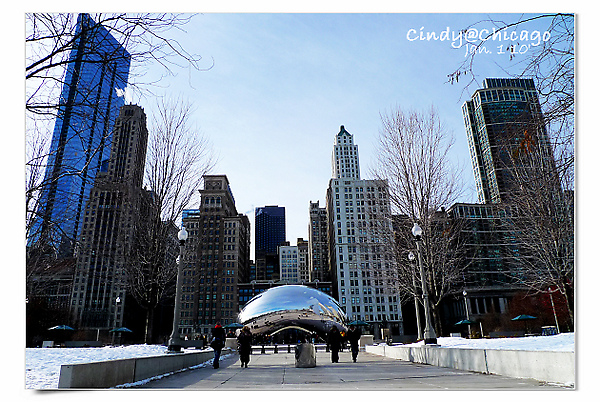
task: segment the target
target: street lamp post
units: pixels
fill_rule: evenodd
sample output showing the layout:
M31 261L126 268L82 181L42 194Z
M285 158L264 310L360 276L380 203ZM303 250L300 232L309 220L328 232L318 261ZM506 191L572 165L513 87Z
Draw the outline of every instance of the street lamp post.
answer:
M177 259L177 263L178 267L177 272L177 279L175 300L173 324L173 329L168 344L168 352L180 352L182 347L179 331L179 327L181 303L181 296L183 277L182 271L183 267L183 260L185 241L187 240L188 234L184 226L181 229L178 233L178 237L180 245L179 255Z
M415 290L414 302L415 304L416 319L419 339L422 339L423 336L419 309L419 302L416 289L417 288L415 275L412 275L413 287ZM408 257L411 262L411 264L414 264L415 257L412 251L408 253Z
M114 321L113 325L114 325L113 329L116 329L118 325L117 314L118 316L118 308L121 302L121 299L118 295L115 300L115 308ZM113 330L112 337L112 343L114 346L115 342L115 333ZM99 330L98 328L97 337L97 341L99 337Z
M412 229L412 233L416 241L417 253L422 285L424 310L425 312L425 327L424 336L425 345L437 345L437 338L434 330L431 324L430 315L429 300L426 281L425 280L425 275L422 262L421 248L422 234L422 230L416 222Z
M469 309L467 299L467 291L465 290L464 289L462 295L463 293L465 303L466 315L467 321L470 321ZM468 338L471 338L471 324L468 324Z

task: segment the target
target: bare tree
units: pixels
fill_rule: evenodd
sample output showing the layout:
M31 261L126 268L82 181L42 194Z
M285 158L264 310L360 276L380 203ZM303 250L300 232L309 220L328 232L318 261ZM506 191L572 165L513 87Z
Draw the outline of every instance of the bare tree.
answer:
M547 37L536 46L531 46L523 55L518 50L524 43L511 43L505 50L512 64L506 73L518 78L523 77L532 77L540 94L541 111L535 118L527 117L527 125L517 128L518 124L507 128L505 141L501 145L509 158L505 168L510 171L512 184L510 198L504 203L510 212L507 216L505 229L515 234L519 250L513 257L515 262L514 279L517 284L524 286L535 293L546 292L549 287L559 290L566 300L572 322L574 317L574 227L575 135L574 124L575 102L575 30L573 14L552 13L539 15L510 22L486 20L474 24L466 29L483 24L494 23L497 32L507 32L519 28L526 31L534 23L547 22ZM476 63L480 49L486 46L493 33L477 44L467 59L447 77L451 83L467 80L466 88L478 77ZM513 137L520 137L522 141L515 143Z
M528 77L534 79L540 98L544 119L540 123L548 129L557 164L557 168L561 173L561 177L567 181L563 183L563 188L573 189L574 153L575 74L575 30L573 14L553 13L537 15L529 18L523 18L508 22L489 19L480 21L464 29L465 34L469 29L492 23L495 30L475 44L470 54L457 69L448 75L448 81L452 83L465 82L465 90L476 81L478 76L477 61L480 56L480 49L487 46L495 34L508 32L517 29L521 29L529 33L532 24L547 22L547 36L545 40L535 41L537 46L520 42L507 44L504 52L511 62L510 66L506 69L506 73L516 78ZM527 45L527 52L521 53L520 48Z
M377 151L378 159L374 174L377 178L387 180L392 210L395 214L402 215L406 228L396 232L396 259L398 267L397 287L405 298L420 297L421 281L416 265L410 263L407 258L409 251L414 250L414 240L410 232L413 223L418 222L423 230L424 246L422 250L422 259L426 272L428 290L434 313L434 320L439 332L441 328L438 307L445 296L458 290L457 286L461 286L464 265L456 263L460 249L457 245L459 230L448 218L444 210L457 201L464 191L459 170L453 167L450 161L449 152L454 143L453 136L446 130L433 108L427 112L403 111L399 109L386 116L382 116L382 128L380 132Z
M568 180L561 176L568 172L555 165L551 148L535 134L539 125L534 121L525 132L532 134L525 135L526 144L520 143L518 147L502 144L510 158L508 163L513 183L510 196L504 203L509 209L510 213L505 221L507 228L515 235L517 242L516 253L511 256L514 262L513 276L516 283L527 288L535 294L548 292L549 287L559 291L566 300L572 325L574 321L574 191L565 190L563 186Z
M145 176L145 183L149 191L148 204L140 218L130 257L131 261L126 270L128 289L142 308L146 310L146 342L153 342L152 330L154 309L163 301L174 294L174 282L177 272L176 257L178 250L176 222L180 221L183 210L189 206L195 193L201 188L203 175L208 173L216 164L209 141L200 135L191 124L193 109L190 104L180 99L161 99L158 104L157 115L153 116L148 148Z

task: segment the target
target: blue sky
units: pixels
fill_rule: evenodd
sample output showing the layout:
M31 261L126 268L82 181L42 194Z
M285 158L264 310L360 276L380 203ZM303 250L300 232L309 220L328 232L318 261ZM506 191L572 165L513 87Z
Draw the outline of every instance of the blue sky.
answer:
M478 21L492 19L510 22L522 18L521 14L273 14L206 13L197 15L177 39L188 51L202 56L208 71L180 70L177 76L165 79L155 93L183 96L195 104L194 120L204 135L209 138L219 156L219 163L212 173L228 175L239 213L247 213L253 223L254 207L269 205L286 206L287 238L294 246L298 237L308 238L308 202L319 200L324 207L326 191L331 174L331 154L334 137L342 124L352 134L359 149L362 179L372 178L368 172L374 161L373 151L381 124L380 114L396 108L424 110L433 106L456 139L452 161L464 167L464 180L469 189L462 201L475 202L476 198L461 109L461 105L472 93L476 85L465 91L463 83L450 85L446 77L465 59L465 41L459 39L461 30ZM477 86L485 77L504 77L511 63L507 54L498 54L498 46L506 47L511 41L495 40L488 47L490 53L479 55L477 69ZM139 99L132 98L152 114L152 99ZM526 26L527 30L544 32L547 23ZM421 33L426 34L434 31L438 39L419 40ZM493 22L481 22L477 28L492 31ZM447 32L449 40L439 40L442 32Z

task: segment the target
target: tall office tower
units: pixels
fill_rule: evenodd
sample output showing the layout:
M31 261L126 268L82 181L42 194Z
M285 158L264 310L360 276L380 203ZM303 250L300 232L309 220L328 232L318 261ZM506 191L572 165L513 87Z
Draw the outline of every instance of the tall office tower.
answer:
M286 246L279 246L278 250L280 273L280 280L285 281L289 283L299 283L298 260L298 247L296 246L284 245Z
M238 296L238 283L248 283L250 272L250 221L246 215L238 214L227 176L223 175L204 175L204 189L200 190L201 204L199 209L185 211L182 218L183 224L190 235L186 243L184 258L183 283L181 307L180 333L192 339L198 335L208 335L217 321L226 324L235 322L239 311Z
M527 165L521 165L522 161L518 156L519 152L530 152L534 149L541 154L535 163L553 163L553 156L548 136L544 126L541 122L542 114L537 92L532 79L512 79L506 78L498 79L486 78L483 83L483 88L476 90L471 99L463 104L463 113L479 201L481 203L497 203L507 200L514 185L514 169L531 169L531 158L527 158Z
M297 238L298 258L298 270L299 282L310 282L310 272L308 267L309 255L308 250L309 246L307 241L302 238Z
M375 324L377 330L381 327L391 327L392 334L403 335L402 317L398 293L395 287L397 279L393 249L393 233L388 189L387 182L378 180L360 180L357 145L353 145L353 136L341 126L340 132L336 135L333 153L333 177L330 181L327 193L327 212L329 220L329 259L333 275L332 282L340 303L350 318L363 320Z
M310 281L318 280L319 281L331 281L329 262L328 239L328 229L327 208L319 208L319 200L315 204L310 200L309 209L309 217L310 221L308 231L309 236L308 243L308 249L309 257L308 261L309 277Z
M116 93L124 90L127 84L131 57L121 44L117 42L103 26L94 22L88 14L79 14L77 21L77 27L64 81L44 179L45 184L40 196L40 205L30 238L29 244L41 242L41 246L47 246L58 251L59 257L73 256L75 242L82 227L83 209L86 204L94 179L108 156L112 135L111 131L120 108L125 100Z
M110 157L104 160L102 168L96 177L88 202L82 215L83 220L71 300L71 310L74 318L81 328L107 329L122 326L126 295L125 271L132 241L136 235L136 228L141 221L151 214L149 209L151 195L142 188L148 133L146 126L146 115L141 107L134 105L127 105L122 107L115 123Z
M279 279L279 259L277 247L281 245L286 241L285 222L285 207L273 206L266 206L255 208L255 246L256 280L273 280L275 281Z
M266 253L277 253L277 247L286 241L285 222L285 207L273 206L266 206L255 208L255 225L256 231L255 238L255 254Z

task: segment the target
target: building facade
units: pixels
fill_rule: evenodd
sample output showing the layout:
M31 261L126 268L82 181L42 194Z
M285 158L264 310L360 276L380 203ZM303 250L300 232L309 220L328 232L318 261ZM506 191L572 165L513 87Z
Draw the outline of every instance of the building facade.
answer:
M328 227L327 208L319 206L319 201L315 202L311 201L309 205L308 249L308 268L310 276L310 280L331 281L331 276L329 264L328 237Z
M142 188L148 133L146 126L146 115L141 107L134 105L127 105L122 107L115 123L110 157L106 159L97 176L88 201L82 214L82 229L77 252L77 261L71 297L71 312L80 329L92 329L105 330L123 325L123 312L126 307L126 267L131 250L130 248L140 222L147 217L150 194Z
M94 22L88 14L79 14L73 48L69 58L48 158L39 205L29 238L29 245L40 242L56 251L60 257L72 257L75 250L75 244L83 225L83 212L96 176L107 163L112 141L112 129L124 99L118 96L118 91L124 91L127 84L130 65L130 56L123 46L101 25Z
M239 310L238 284L249 282L250 268L250 222L246 215L238 214L228 180L225 175L204 175L204 189L200 190L201 198L199 209L184 211L182 222L189 234L185 248L184 259L182 299L176 302L181 302L180 333L191 339L201 335L208 335L218 320L225 325L236 321Z
M283 281L294 284L300 282L299 269L299 258L298 247L296 246L284 245L286 246L279 246L278 249L279 260L280 274L280 280Z
M536 163L553 163L553 156L548 136L542 120L542 113L537 92L532 79L488 78L483 81L483 88L476 90L471 99L465 102L462 108L479 203L499 203L508 199L514 184L514 169L536 168L536 166L519 166L522 159L517 155L521 152L528 152L533 148L540 151L540 158Z
M255 252L256 280L279 280L279 272L280 274L279 262L278 247L286 242L285 217L285 207L275 206L256 207L255 212Z
M402 315L400 301L395 285L397 276L393 248L393 235L388 188L386 181L361 179L358 155L358 148L353 142L353 137L342 125L335 139L332 160L333 177L330 181L327 193L327 208L329 235L329 262L333 276L334 292L349 318L363 320L374 324L377 337L379 328L391 328L394 335L403 335Z
M306 282L310 282L310 273L309 269L308 264L309 259L308 242L302 238L297 238L298 258L298 274L300 283Z

